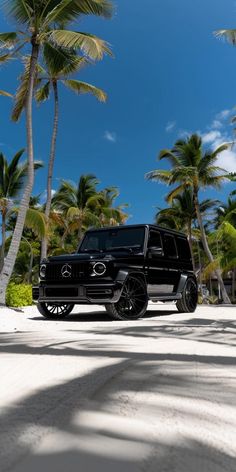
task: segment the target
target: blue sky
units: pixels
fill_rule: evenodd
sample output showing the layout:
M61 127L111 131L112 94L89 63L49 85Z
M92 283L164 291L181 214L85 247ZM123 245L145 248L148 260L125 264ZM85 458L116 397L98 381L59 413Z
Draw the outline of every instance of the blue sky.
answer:
M160 184L145 181L144 174L156 168L164 167L165 163L158 163L156 158L160 149L172 146L176 139L187 132L198 131L202 133L207 146L214 146L226 140L232 140L232 129L229 123L229 118L236 103L236 49L213 36L212 31L223 28L236 28L236 0L199 0L195 2L187 0L116 0L116 14L111 21L94 18L83 18L78 29L96 34L111 43L115 58L109 57L82 72L79 77L102 88L110 95L107 105L99 103L91 96L78 97L60 87L60 105L61 111L53 189L57 188L61 178L77 181L82 173L94 173L101 182L101 187L113 185L120 188L119 203L126 202L130 204L130 223L153 222L156 207L164 206L167 188ZM9 157L20 148L25 146L24 121L17 125L9 122L11 104L9 99L0 97L0 149ZM52 101L34 109L35 157L47 162L52 118ZM20 68L16 62L1 69L0 89L14 92ZM236 170L236 153L233 149L222 156L220 164L231 171ZM215 197L224 200L236 184L225 184L221 192L207 191L202 197ZM34 193L44 192L45 188L46 169L37 172ZM0 27L2 31L11 31L12 27L1 14Z

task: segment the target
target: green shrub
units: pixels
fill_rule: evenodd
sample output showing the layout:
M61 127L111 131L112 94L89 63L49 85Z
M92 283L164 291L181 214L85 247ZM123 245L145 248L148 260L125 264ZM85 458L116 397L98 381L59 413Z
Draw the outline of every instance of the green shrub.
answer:
M16 284L11 282L8 286L7 289L6 298L6 302L7 306L16 307L28 306L33 304L32 297L32 286L28 284Z

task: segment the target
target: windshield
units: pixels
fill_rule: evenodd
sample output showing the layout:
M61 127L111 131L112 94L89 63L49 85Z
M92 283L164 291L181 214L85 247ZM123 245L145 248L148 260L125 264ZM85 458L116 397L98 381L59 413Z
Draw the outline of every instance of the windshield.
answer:
M85 235L85 237L79 249L79 252L88 252L92 251L97 252L107 252L105 251L128 249L139 250L143 248L145 232L144 226L139 228L117 228L106 230L91 231Z

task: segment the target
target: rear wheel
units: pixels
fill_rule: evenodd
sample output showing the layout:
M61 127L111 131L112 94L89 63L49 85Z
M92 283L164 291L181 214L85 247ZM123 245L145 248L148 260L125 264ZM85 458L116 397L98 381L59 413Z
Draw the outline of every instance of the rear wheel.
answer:
M178 300L176 304L176 306L179 312L184 313L190 313L195 311L197 306L198 296L198 289L196 281L192 278L188 278L185 285L182 295L182 299Z
M74 305L75 304L62 304L52 303L40 302L36 305L39 311L45 318L50 319L62 319L69 315L73 309Z
M123 287L121 297L117 303L109 304L105 305L108 315L112 318L118 320L133 320L137 319L141 317L145 314L147 308L148 302L147 292L146 285L144 281L138 278L133 276L129 276L126 281Z

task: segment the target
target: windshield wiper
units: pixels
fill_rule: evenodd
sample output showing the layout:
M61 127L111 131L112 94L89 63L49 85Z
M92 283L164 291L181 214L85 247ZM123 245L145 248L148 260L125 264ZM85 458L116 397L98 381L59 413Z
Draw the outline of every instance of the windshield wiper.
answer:
M122 246L112 247L106 248L106 252L111 251L127 251L133 253L134 251L134 249L140 249L140 245L135 245L131 246Z

